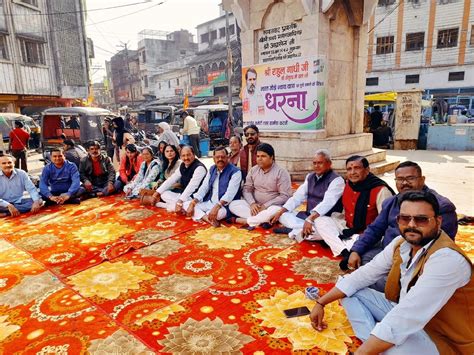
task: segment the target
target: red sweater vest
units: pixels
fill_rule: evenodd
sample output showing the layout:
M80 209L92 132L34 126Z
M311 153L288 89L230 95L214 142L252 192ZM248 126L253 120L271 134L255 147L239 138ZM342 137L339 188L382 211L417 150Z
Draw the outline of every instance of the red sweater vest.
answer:
M345 216L346 224L348 228L353 228L354 224L353 224L355 209L356 204L359 197L360 193L355 191L346 183L343 193L342 198L342 202L344 210ZM372 223L378 215L377 204L376 205L377 196L380 191L385 186L379 186L372 189L370 193L370 197L368 207L367 205L366 226ZM362 230L357 232L363 232Z

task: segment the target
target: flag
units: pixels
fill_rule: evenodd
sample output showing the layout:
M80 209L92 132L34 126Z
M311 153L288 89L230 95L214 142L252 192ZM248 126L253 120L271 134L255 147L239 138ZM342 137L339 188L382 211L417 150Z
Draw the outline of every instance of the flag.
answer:
M187 109L189 106L189 99L187 93L184 98L183 107L183 109Z

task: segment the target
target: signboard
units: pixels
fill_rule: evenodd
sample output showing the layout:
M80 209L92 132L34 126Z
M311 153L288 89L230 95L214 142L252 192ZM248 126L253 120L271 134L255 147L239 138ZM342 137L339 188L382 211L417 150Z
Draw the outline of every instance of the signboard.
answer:
M214 87L211 85L202 85L200 86L193 86L192 89L192 96L195 97L205 97L214 96Z
M185 90L181 89L176 88L175 91L175 95L178 96L182 96L184 95L184 91Z
M314 131L324 128L325 100L325 75L326 69L325 59L320 57L312 57L310 58L303 58L269 64L262 64L243 68L242 79L242 106L244 125L255 124L263 131L293 132L298 131Z
M293 23L263 30L258 31L258 43L259 63L265 63L272 62L302 57L302 47L301 45L302 31L300 23Z
M226 82L226 75L224 71L212 71L214 72L210 72L207 74L208 84L215 84L223 82Z

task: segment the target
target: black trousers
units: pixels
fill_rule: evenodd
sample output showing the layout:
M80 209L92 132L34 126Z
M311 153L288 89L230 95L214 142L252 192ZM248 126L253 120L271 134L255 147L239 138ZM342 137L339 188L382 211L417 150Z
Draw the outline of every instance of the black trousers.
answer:
M199 146L200 138L199 139L199 134L192 134L194 135L189 135L189 137L190 143L193 148L195 153L198 158L201 158L201 154Z
M23 170L26 172L28 172L27 165L27 151L25 150L12 150L11 152L12 154L15 158L16 159L15 164L15 168ZM21 163L21 168L20 166Z

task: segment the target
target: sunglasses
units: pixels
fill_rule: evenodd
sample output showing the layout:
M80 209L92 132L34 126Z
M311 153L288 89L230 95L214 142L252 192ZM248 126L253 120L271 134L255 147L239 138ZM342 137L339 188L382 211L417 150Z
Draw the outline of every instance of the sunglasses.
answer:
M258 134L256 133L245 133L245 135L244 133L245 137L254 136Z
M415 216L405 215L398 215L397 218L397 222L401 225L408 225L412 220L418 226L426 226L428 225L430 220L436 218L434 217L435 216L431 217L420 215Z

